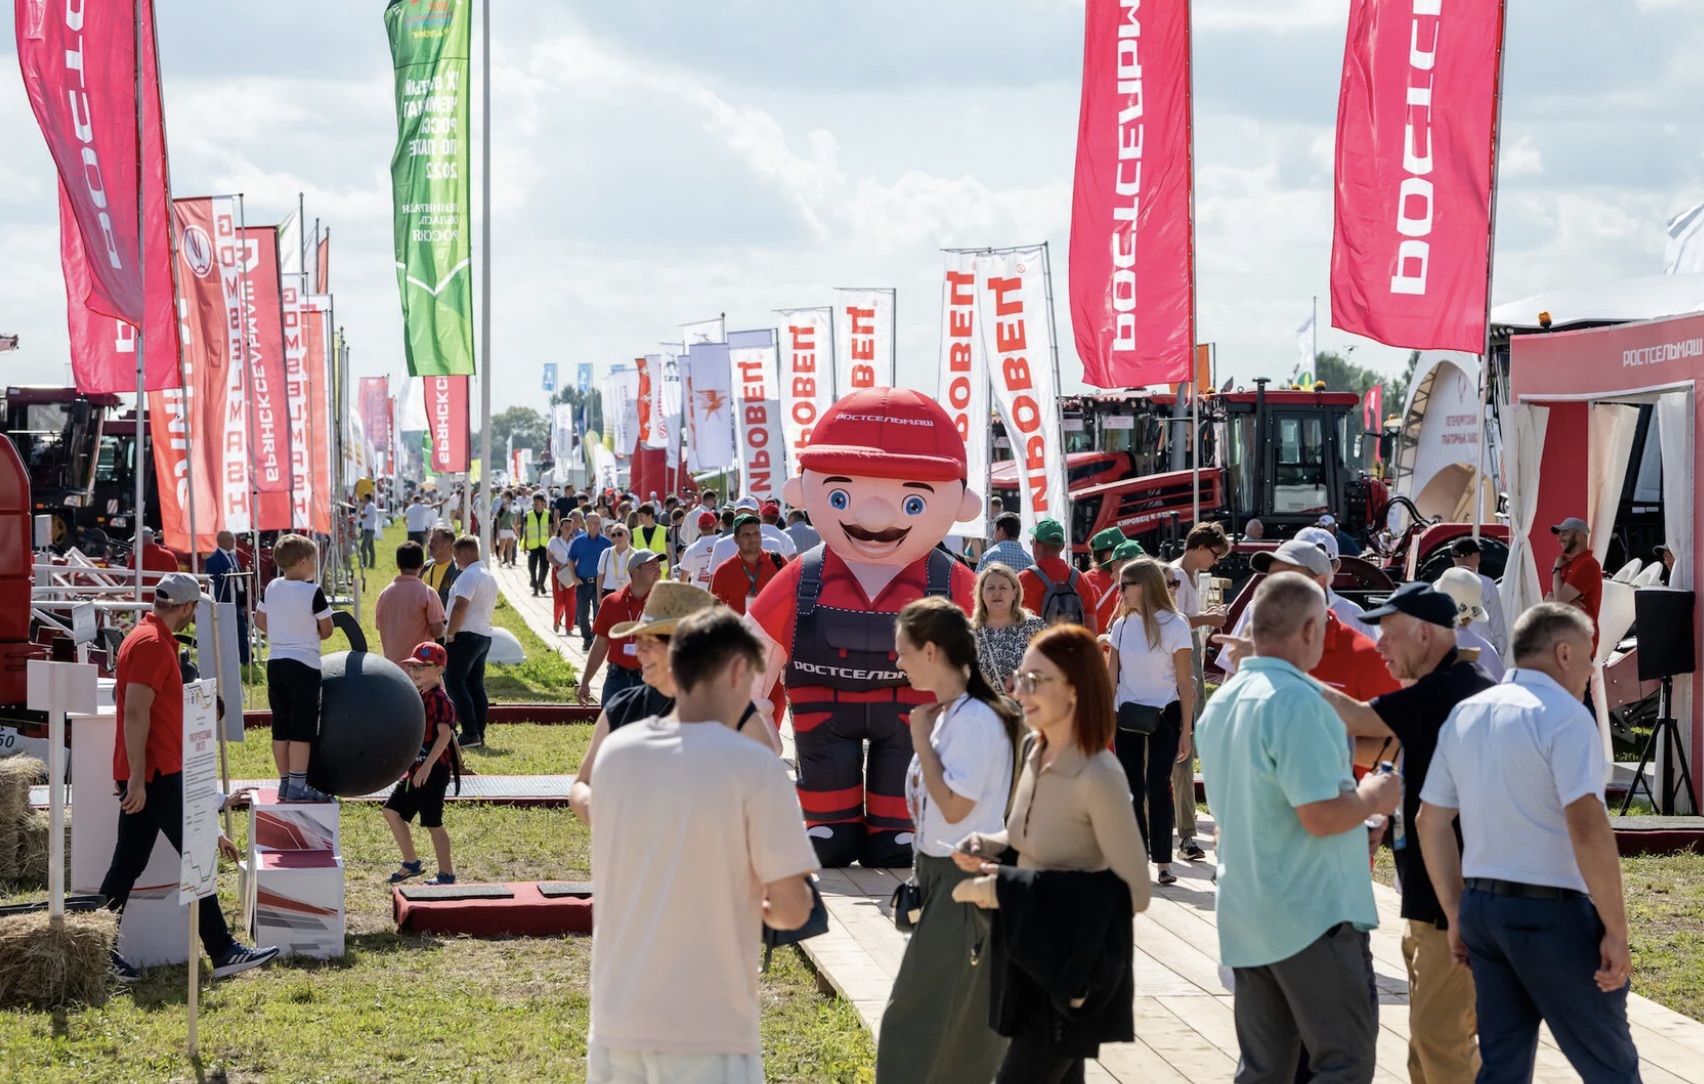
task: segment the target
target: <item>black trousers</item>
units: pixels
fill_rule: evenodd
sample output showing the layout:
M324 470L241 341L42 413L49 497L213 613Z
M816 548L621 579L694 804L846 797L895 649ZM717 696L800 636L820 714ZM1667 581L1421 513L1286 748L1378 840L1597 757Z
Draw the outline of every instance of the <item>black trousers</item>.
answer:
M181 772L158 777L144 786L146 801L143 811L135 814L120 812L114 856L100 888L110 910L122 913L132 890L148 865L158 835L163 832L171 846L182 854L183 780ZM234 941L217 902L217 898L202 901L198 910L199 932L203 948L216 962L228 953Z
M1145 736L1132 732L1120 730L1115 733L1115 753L1125 771L1132 794L1137 821L1149 848L1149 857L1157 864L1169 864L1173 859L1172 844L1175 816L1172 776L1181 737L1181 706L1175 701L1164 709L1160 725L1152 735Z
M1013 1038L995 1079L995 1084L1085 1084L1085 1059L1062 1054L1040 1032L1025 1032Z
M548 556L548 548L542 546L528 550L528 561L529 573L532 589L536 593L545 591L548 585L547 578L550 572L550 566Z
M446 690L455 705L459 727L464 741L483 741L489 705L484 680L485 662L491 646L491 637L461 632L446 644L447 662L445 673Z

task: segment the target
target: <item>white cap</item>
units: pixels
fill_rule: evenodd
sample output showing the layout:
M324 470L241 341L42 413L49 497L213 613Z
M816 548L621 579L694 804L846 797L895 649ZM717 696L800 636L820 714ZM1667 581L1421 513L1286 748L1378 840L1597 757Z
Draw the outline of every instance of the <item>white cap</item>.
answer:
M1315 545L1323 549L1332 562L1340 561L1340 548L1336 537L1334 533L1321 527L1308 527L1298 531L1295 536L1296 541L1307 542Z

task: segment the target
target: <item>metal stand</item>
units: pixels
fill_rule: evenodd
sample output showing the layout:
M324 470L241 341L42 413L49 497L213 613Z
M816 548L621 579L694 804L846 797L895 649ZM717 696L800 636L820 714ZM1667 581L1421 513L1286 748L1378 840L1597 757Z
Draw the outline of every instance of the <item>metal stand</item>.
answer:
M1672 677L1662 677L1658 715L1635 772L1635 776L1624 798L1618 815L1626 816L1633 800L1642 783L1657 813L1663 816L1675 816L1675 800L1683 785L1689 808L1696 812L1698 805L1686 757L1680 738L1677 721L1671 717ZM1663 790L1660 800L1643 774L1648 764L1652 764L1659 746L1663 751ZM1673 768L1679 764L1679 781L1673 778Z

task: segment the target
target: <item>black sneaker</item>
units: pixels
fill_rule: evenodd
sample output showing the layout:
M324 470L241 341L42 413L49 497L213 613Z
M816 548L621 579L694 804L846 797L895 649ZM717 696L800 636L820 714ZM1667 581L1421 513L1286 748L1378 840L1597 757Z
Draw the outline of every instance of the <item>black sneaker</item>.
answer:
M111 952L109 972L114 981L126 985L132 985L140 981L143 977L141 971L118 954L116 950Z
M278 947L254 948L235 942L225 955L214 963L213 978L226 978L269 963L279 954Z
M1205 860L1206 852L1192 839L1183 842L1180 848L1180 852L1185 859L1193 862Z

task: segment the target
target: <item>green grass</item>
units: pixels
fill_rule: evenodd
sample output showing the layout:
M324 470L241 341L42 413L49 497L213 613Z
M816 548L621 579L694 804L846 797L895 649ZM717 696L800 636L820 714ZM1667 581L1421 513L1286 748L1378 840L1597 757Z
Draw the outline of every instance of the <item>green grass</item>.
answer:
M55 1013L0 1011L0 1080L40 1084L197 1079L234 1082L583 1080L591 941L585 938L486 940L397 934L386 879L400 858L376 803L344 803L341 820L348 907L347 956L334 962L285 961L234 980L201 987L201 1072L183 1057L186 968L156 968L133 991L116 991L105 1005ZM819 993L815 977L795 950L783 950L762 982L764 1052L769 1080L843 1084L873 1081L874 1046L851 1004ZM451 804L445 813L459 877L472 881L588 878L590 833L566 810ZM572 770L589 739L590 727L498 726L491 731L497 752L530 770ZM233 773L238 766L271 768L264 741L233 747ZM235 876L222 877L225 913L235 915ZM7 893L0 885L0 903L40 897L40 891ZM469 757L484 771L522 769L488 767L477 749ZM431 868L429 841L418 832L422 856ZM241 817L236 841L245 843Z
M570 703L577 688L577 671L558 651L535 633L501 595L494 613L494 624L515 634L526 654L526 662L514 665L487 665L486 690L493 703ZM403 523L398 519L376 541L376 567L364 573L360 622L370 650L378 651L379 639L372 615L378 594L396 577L395 550L407 537ZM264 665L253 665L246 676L245 705L252 710L267 708ZM351 648L345 634L338 631L322 647L327 655Z
M592 729L589 725L495 724L488 729L486 746L462 751L464 764L473 771L485 775L571 775L577 770L589 742ZM262 729L247 731L245 742L228 744L231 779L270 779L275 772L268 732Z
M1704 1021L1704 854L1689 852L1676 855L1622 858L1622 873L1633 961L1633 991L1695 1020ZM1386 886L1394 886L1393 853L1387 848L1379 850L1373 878Z

